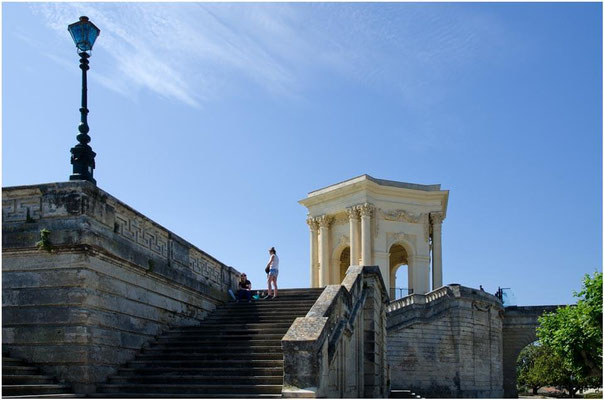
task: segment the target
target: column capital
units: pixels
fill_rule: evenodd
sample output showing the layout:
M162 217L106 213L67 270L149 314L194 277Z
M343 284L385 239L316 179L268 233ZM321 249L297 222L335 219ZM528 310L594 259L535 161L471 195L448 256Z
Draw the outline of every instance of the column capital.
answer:
M355 208L356 208L361 216L361 217L370 216L372 215L375 208L372 204L368 203L364 203L364 204L356 206Z
M314 218L317 220L319 227L324 228L329 228L334 219L332 216L324 215L318 216L320 217Z
M308 224L311 231L317 231L319 227L319 223L317 219L317 218L309 216L308 217L306 220L307 224Z
M445 218L444 214L441 212L431 212L430 215L431 224L434 226L442 224L442 223Z
M359 218L359 212L356 207L350 207L346 208L346 211L350 220L358 220Z

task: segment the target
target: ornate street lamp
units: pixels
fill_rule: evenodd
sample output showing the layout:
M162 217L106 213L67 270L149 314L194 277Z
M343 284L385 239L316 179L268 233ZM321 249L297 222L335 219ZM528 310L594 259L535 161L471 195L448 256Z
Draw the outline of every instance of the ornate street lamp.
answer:
M81 121L78 128L80 133L76 137L79 143L71 149L71 163L73 166L73 172L69 179L72 180L86 180L96 184L96 180L93 177L93 171L95 167L95 163L94 159L96 154L88 144L92 138L88 135L89 129L87 117L89 111L87 107L87 77L86 72L89 68L89 63L88 59L94 43L100 32L100 30L85 16L81 16L78 22L69 25L68 29L76 45L78 53L80 57L80 68L82 71L82 96L80 112L81 114Z

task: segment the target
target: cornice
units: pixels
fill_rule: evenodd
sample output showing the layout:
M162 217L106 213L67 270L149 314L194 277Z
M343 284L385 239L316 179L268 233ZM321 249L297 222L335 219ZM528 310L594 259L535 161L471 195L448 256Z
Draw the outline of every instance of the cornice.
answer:
M409 185L409 187L405 187L389 185L384 185L377 182L385 182L396 184L397 182L389 181L377 180L366 175L358 177L333 185L309 193L306 199L299 200L300 204L308 208L320 204L340 199L356 194L362 194L362 202L381 200L373 198L377 196L389 196L414 200L428 201L433 200L440 200L441 204L441 211L446 214L449 190L440 190L440 185L418 185L399 182L400 185ZM359 203L359 198L351 200L351 204L345 204L345 207L349 207ZM413 187L428 187L432 190L423 190Z

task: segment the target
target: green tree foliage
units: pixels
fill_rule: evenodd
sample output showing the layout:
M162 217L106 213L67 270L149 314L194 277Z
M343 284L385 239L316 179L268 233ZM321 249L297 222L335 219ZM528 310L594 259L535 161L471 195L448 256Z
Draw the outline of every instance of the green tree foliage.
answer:
M574 391L570 387L578 389L589 387L601 387L602 379L602 273L596 271L593 276L586 275L583 281L582 291L573 295L578 298L577 305L559 308L556 312L546 314L539 319L540 326L537 330L538 338L542 345L550 351L552 355L559 359L560 364L555 375L559 378L558 382L551 382L550 384L568 388L572 395Z
M533 394L537 394L537 390L541 387L548 386L554 386L567 389L572 396L579 389L585 387L575 381L572 371L568 370L562 358L553 351L545 346L538 343L533 343L523 349L518 357L517 372L517 377L518 385L533 389Z
M524 348L519 354L517 362L517 382L519 386L523 386L532 389L533 394L537 394L537 390L541 387L546 385L547 383L543 378L541 371L535 368L535 364L539 358L543 356L544 347L535 343L533 343Z

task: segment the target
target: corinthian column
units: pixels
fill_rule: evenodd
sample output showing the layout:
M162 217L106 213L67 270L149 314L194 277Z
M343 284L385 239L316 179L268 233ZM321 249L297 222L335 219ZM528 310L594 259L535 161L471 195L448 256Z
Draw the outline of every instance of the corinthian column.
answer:
M349 217L350 231L350 265L358 265L360 257L360 244L359 219L359 215L358 211L354 208L348 208L347 211Z
M318 223L315 218L310 217L306 219L310 229L310 285L314 288L319 287L319 266L318 243Z
M329 228L333 219L334 218L324 215L317 218L319 226L319 233L320 269L319 286L323 287L329 284L329 257L330 253L329 248Z
M432 288L433 290L442 286L442 251L441 232L442 222L444 218L443 213L430 213L430 220L432 227L432 243L433 247L432 252L432 262L433 260L432 270L433 274L432 279Z
M367 203L357 207L361 216L361 264L365 266L372 265L371 252L371 217L373 209L373 206Z

